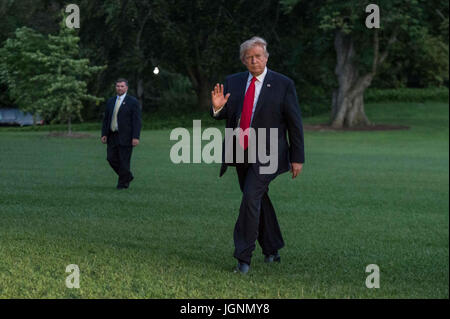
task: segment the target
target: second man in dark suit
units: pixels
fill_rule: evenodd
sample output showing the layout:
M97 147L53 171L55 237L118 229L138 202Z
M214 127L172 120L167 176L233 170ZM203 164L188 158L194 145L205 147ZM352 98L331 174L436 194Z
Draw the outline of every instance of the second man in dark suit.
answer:
M107 102L103 122L101 139L102 143L107 144L107 159L110 165L117 174L118 178L117 189L124 189L128 188L130 183L134 177L130 170L130 164L132 149L139 144L141 125L141 109L138 100L127 93L128 89L128 83L126 79L117 79L115 86L117 96L110 98Z

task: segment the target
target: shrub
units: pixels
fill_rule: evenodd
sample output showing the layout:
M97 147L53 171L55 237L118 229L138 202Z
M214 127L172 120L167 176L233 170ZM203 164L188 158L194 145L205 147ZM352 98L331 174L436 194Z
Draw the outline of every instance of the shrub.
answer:
M370 88L366 91L365 96L365 103L382 102L414 102L437 101L448 101L449 97L449 89L445 87L437 87L433 88L408 88L386 89L380 89Z

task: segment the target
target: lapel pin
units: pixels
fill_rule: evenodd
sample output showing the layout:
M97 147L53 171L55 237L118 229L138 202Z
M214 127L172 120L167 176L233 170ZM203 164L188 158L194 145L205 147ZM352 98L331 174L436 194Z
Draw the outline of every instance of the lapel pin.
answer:
M267 87L271 87L271 84L267 84Z

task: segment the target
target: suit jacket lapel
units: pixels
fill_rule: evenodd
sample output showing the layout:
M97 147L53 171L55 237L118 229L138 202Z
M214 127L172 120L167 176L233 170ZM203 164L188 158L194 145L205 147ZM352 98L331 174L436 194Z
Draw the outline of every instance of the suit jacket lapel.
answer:
M108 106L108 107L110 111L111 116L113 113L116 100L117 99L113 99L113 101L112 99Z
M261 89L255 109L252 122L252 126L258 113L263 107L266 100L267 94L269 94L271 89L270 87L270 83L272 76L271 71L268 69L262 85Z

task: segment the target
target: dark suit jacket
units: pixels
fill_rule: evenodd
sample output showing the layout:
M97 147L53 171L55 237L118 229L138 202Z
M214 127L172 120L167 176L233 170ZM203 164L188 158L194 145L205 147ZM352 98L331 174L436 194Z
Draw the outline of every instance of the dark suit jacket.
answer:
M279 174L283 173L291 169L290 162L304 163L305 158L304 153L304 142L303 129L301 115L294 83L291 79L283 75L268 69L267 73L264 80L252 120L251 126L255 129L258 140L258 128L278 128L278 167L277 172L266 177L273 178ZM249 71L231 75L226 78L224 85L224 94L231 93L227 103L221 111L214 117L212 107L210 111L211 115L216 119L226 119L226 128L237 128L242 110ZM225 163L225 150L223 147L222 160L222 165L220 175L221 177L226 170L227 166L235 166L235 163ZM269 141L270 137L269 130L266 130L266 154L269 154ZM257 157L256 162L252 167L256 168L256 173L259 174L259 167L262 165ZM287 138L287 133L289 136L289 144Z
M139 139L141 127L141 109L138 100L134 97L128 94L127 94L121 105L117 115L119 139L120 145L128 146L132 145L132 139ZM102 132L102 136L109 136L111 132L110 129L116 98L115 96L107 100L103 121Z

